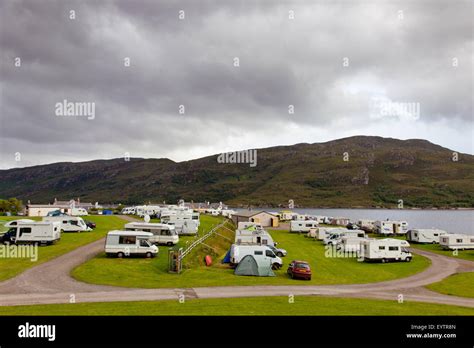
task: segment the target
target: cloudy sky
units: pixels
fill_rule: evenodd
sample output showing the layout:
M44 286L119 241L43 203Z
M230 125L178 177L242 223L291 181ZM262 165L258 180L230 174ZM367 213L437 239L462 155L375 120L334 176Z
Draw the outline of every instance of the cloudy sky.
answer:
M228 151L304 142L315 143L360 134L402 138L423 138L457 151L473 154L473 2L440 0L413 2L387 1L142 1L42 1L0 0L0 168L10 168L62 161L76 161L122 157L127 153L134 157L166 157L180 161ZM57 103L65 101L95 103L95 117L57 115Z

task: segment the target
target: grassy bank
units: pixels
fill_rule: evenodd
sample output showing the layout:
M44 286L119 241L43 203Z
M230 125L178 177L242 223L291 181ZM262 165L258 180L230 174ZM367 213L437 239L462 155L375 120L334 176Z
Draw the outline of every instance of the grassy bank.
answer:
M183 303L173 300L149 302L121 302L65 304L22 306L0 307L0 315L28 315L37 316L46 313L53 316L70 315L81 315L85 316L98 315L177 315L240 316L249 315L253 316L274 315L292 316L301 315L308 316L341 315L381 315L385 316L408 315L422 315L426 316L447 315L474 315L473 308L415 302L406 302L401 304L396 301L305 296L296 296L294 302L290 304L287 297L262 297L226 299L198 299L188 300Z
M429 284L431 285L425 286L430 290L449 295L457 296L474 298L474 272L469 272L467 273L460 273L452 275L448 277L437 283Z
M426 269L430 264L429 260L421 256L416 255L411 262L391 263L386 264L358 262L355 258L331 258L325 256L325 249L321 242L316 241L306 238L302 235L292 234L284 230L271 230L271 234L281 247L288 251L288 256L283 259L284 267L276 272L276 277L249 277L235 276L232 269L220 262L228 248L217 247L220 254L218 258L214 257L214 264L210 267L205 266L203 260L204 252L188 256L187 264L191 263L193 268L187 268L179 275L167 273L167 253L165 247L160 247L160 255L154 259L123 259L107 258L104 253L76 268L72 274L76 279L90 283L131 287L153 288L242 285L294 285L345 284L377 282L406 277ZM286 273L286 266L294 259L308 260L313 270L313 277L311 281L303 281L290 279ZM202 216L202 224L206 223L210 216ZM205 243L212 247L216 244L210 240Z
M87 244L104 237L109 230L122 228L126 221L118 217L112 216L87 216L85 219L96 222L97 226L92 232L70 233L62 233L61 240L54 245L46 246L40 246L38 249L38 260L34 263L30 259L10 258L0 258L0 281L13 277L30 268L37 265L69 252L79 247ZM20 217L2 217L0 220L10 220L17 219ZM35 220L41 220L37 218Z

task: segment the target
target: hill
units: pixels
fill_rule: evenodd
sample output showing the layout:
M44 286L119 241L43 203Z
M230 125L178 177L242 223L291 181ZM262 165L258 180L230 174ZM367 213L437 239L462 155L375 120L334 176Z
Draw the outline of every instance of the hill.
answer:
M178 163L167 159L148 159L132 158L128 162L123 159L101 160L77 163L58 163L0 171L0 197L14 197L38 203L51 202L54 198L65 199L80 197L82 201L119 202L126 204L149 202L174 202L182 198L188 201L222 201L232 205L276 206L287 205L292 198L297 206L314 207L396 207L400 198L406 207L474 207L474 155L459 154L459 161L453 161L453 151L423 140L416 139L408 140L363 136L356 136L323 143L303 144L258 149L257 164L254 168L246 164L218 163L216 155Z

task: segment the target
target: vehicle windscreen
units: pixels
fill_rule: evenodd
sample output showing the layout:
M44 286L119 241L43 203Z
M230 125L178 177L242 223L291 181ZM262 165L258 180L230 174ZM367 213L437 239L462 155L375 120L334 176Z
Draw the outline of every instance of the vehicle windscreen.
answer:
M296 263L295 268L304 269L305 269L309 270L310 268L308 264L302 263Z

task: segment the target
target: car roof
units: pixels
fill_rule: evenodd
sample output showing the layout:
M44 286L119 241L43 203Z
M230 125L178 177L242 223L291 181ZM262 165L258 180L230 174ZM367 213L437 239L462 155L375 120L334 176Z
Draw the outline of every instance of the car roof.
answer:
M302 263L309 264L307 261L297 260L293 260L292 262L298 263Z

